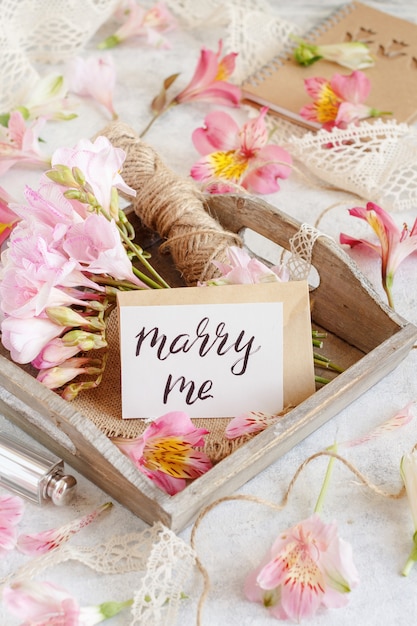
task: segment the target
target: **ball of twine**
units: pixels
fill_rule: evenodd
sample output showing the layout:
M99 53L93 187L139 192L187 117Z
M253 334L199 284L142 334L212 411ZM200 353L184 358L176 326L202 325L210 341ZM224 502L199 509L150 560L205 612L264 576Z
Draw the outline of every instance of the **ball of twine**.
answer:
M189 287L218 276L218 271L211 261L227 262L227 248L232 245L242 246L241 239L234 233L224 230L220 224L208 214L204 208L204 197L192 182L180 177L166 166L152 147L141 140L135 131L129 125L115 120L99 133L107 137L114 147L122 148L126 154L122 175L125 182L137 192L132 204L134 210L145 226L157 232L165 240L160 249L168 248L175 264Z

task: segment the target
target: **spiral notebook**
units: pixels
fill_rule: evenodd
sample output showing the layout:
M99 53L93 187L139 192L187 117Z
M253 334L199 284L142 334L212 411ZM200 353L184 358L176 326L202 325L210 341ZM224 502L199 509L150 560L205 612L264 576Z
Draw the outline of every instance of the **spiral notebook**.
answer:
M417 117L417 24L398 18L359 2L353 2L341 7L303 37L306 41L316 44L330 44L348 41L361 41L367 44L376 61L374 66L363 70L371 82L371 91L366 103L379 110L392 112L388 119L394 119L398 122L412 123ZM245 81L242 86L243 102L257 106L268 106L271 112L288 120L313 130L320 126L301 117L298 113L304 105L313 102L304 89L304 79L315 76L321 76L329 79L336 73L348 75L352 72L348 69L322 59L309 67L300 66L293 58L293 51L297 44L294 43Z

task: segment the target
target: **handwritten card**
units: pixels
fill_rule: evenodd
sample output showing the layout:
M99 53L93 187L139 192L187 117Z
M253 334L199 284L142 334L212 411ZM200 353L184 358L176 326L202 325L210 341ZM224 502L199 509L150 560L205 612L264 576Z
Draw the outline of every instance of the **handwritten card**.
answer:
M122 387L122 418L155 418L170 411L184 411L192 417L232 417L246 411L253 410L275 413L289 403L297 404L315 391L308 290L307 282L293 282L213 287L193 287L118 293Z

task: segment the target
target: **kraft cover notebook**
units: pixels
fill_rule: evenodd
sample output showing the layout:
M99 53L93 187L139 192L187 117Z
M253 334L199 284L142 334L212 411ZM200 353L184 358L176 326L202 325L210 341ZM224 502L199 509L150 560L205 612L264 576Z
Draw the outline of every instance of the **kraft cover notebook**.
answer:
M417 24L398 18L359 2L352 2L342 7L306 34L303 39L314 44L333 44L348 41L361 41L367 44L371 53L375 59L375 65L362 71L368 76L371 82L371 92L365 103L382 111L388 111L392 113L388 118L401 122L412 123L417 117ZM268 106L273 113L313 130L321 126L298 116L301 108L312 101L306 92L304 86L304 78L319 76L329 79L336 73L347 75L351 73L349 69L322 59L308 67L301 66L293 58L294 43L245 81L242 86L244 102L258 106Z

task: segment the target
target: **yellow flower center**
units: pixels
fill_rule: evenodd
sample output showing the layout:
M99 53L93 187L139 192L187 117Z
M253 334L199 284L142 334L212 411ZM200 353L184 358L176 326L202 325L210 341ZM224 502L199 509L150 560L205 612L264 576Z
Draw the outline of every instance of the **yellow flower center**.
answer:
M210 155L210 159L213 170L213 174L215 177L236 182L239 182L248 167L248 161L240 156L239 154L234 151L226 151L228 152L218 151L220 152L215 152Z
M322 88L318 99L314 103L318 122L322 124L336 120L339 105L341 101L331 88L329 84L325 84Z
M217 81L227 81L230 75L230 72L222 61L220 61L218 65L218 68L217 73L215 79Z
M148 440L143 451L144 465L150 470L159 470L173 477L187 479L195 476L188 470L189 460L194 451L191 446L180 438L174 437L159 439L150 441Z

